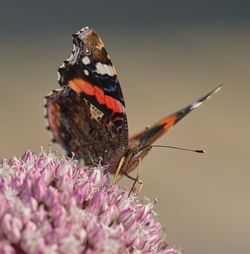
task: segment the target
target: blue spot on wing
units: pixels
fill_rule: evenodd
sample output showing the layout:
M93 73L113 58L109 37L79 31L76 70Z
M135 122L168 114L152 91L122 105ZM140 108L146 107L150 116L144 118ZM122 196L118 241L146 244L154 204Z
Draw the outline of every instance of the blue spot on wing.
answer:
M113 86L107 87L103 87L103 90L109 92L113 92L117 90L117 85L115 85Z

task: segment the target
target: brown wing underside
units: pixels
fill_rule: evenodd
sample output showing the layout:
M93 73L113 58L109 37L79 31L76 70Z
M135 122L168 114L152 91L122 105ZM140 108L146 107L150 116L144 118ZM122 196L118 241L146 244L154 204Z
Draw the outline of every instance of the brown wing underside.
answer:
M109 119L98 109L86 100L81 98L79 94L75 93L72 89L66 87L60 90L55 91L46 97L46 104L48 121L54 140L62 146L66 150L68 155L74 154L77 159L82 159L85 161L85 165L92 165L101 161L103 165L110 164L116 166L120 159L124 153L123 142L121 139L122 135L118 134L113 122Z

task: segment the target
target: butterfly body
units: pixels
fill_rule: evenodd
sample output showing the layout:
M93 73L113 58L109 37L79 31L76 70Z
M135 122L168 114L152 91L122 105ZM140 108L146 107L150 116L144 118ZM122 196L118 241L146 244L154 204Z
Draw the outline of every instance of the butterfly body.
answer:
M137 167L141 159L145 157L152 147L151 146L158 138L164 134L182 118L208 98L214 93L220 89L220 86L194 103L161 120L151 127L129 138L128 131L127 117L124 100L116 72L107 53L101 40L94 30L85 28L73 36L73 42L74 48L69 59L65 60L63 64L58 70L59 76L58 82L61 88L50 93L46 98L46 108L49 127L52 133L54 141L58 143L66 150L68 155L73 155L78 159L83 159L88 166L100 163L107 166L108 172L115 174L120 161L124 158L123 164L121 165L120 174L131 172Z

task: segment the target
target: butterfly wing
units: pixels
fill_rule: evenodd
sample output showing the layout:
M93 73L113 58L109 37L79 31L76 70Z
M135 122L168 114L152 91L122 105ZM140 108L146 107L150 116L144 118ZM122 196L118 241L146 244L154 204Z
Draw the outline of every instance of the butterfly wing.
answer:
M123 96L115 70L101 40L93 29L85 28L73 36L73 42L74 48L71 55L58 70L59 77L58 82L62 88L53 92L46 97L46 108L49 127L52 133L54 141L58 143L67 151L68 155L74 154L79 159L84 159L86 165L93 165L93 163L98 163L102 159L103 164L110 163L115 166L123 154L128 142L128 136L127 121Z
M210 98L212 94L213 94L220 90L222 86L220 86L201 98L190 105L161 120L151 127L146 129L140 133L136 134L129 138L129 142L130 146L134 144L137 144L140 148L139 150L141 154L142 154L141 150L151 145L157 140L171 128L179 121L190 112L194 109L201 105L204 101Z
M59 90L54 91L47 96L46 97L46 106L49 128L51 131L53 136L53 140L61 145L66 150L68 155L72 157L72 153L77 159L84 159L86 165L98 164L101 160L104 165L109 164L116 166L124 153L122 143L113 122L107 117L102 112L73 90L68 87L66 87Z
M70 58L65 61L58 71L59 75L59 83L62 87L67 86L86 99L102 112L109 118L111 119L119 134L122 138L125 145L127 144L128 136L127 120L124 100L121 89L114 66L112 64L109 56L106 51L103 43L100 38L93 29L85 28L73 35L73 45L74 47Z

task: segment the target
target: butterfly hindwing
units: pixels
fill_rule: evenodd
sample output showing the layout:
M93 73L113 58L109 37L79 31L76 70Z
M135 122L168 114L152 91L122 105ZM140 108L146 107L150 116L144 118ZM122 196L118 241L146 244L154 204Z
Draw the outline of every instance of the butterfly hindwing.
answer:
M77 93L68 87L67 87L54 91L46 97L46 104L48 121L54 140L62 146L66 150L68 155L72 156L73 155L79 159L84 159L86 165L93 165L93 163L98 164L101 160L105 164L112 163L115 158L120 158L120 153L123 154L124 152L122 143L113 122L103 113L93 105L83 98Z

